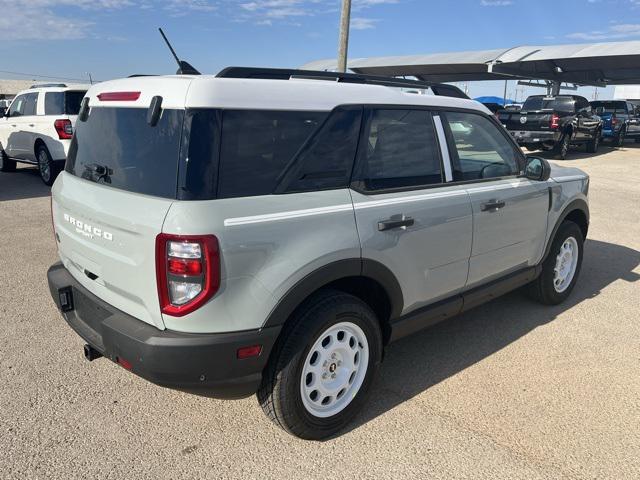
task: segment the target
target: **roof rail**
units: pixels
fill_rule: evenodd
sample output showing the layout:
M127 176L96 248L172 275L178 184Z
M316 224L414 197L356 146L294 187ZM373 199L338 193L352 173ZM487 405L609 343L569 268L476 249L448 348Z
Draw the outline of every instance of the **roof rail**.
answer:
M227 67L218 73L215 77L222 78L287 80L295 78L326 80L342 83L369 84L404 88L431 89L435 95L469 99L469 97L461 90L453 85L417 80L412 80L401 78L335 72L292 69L241 67Z
M63 88L67 87L67 85L63 83L44 83L42 84L34 84L29 87L30 89L37 88L50 88L54 87Z

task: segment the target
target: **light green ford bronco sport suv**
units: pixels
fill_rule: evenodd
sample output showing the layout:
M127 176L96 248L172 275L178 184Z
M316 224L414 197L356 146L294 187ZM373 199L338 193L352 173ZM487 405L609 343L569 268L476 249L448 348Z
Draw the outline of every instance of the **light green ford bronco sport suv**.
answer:
M218 398L241 398L255 393L267 416L290 433L308 440L334 435L363 407L388 343L523 286L542 303L559 304L571 293L579 274L589 222L587 175L576 169L552 167L542 158L525 157L506 131L485 108L452 86L321 72L229 68L214 77L185 75L129 78L94 85L83 101L66 166L52 188L52 215L60 261L47 272L51 293L66 322L84 339L87 360L105 356L131 372L159 385Z

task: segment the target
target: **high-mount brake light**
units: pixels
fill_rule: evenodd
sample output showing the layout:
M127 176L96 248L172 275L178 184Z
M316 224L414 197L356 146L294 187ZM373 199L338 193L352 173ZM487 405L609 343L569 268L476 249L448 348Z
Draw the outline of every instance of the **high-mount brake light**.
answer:
M156 264L157 286L161 310L163 314L179 317L195 311L206 302L218 291L220 284L220 261L218 239L213 235L197 235L193 236L175 235L161 233L156 238Z
M104 92L97 95L98 100L103 101L134 101L138 100L141 94L139 91L135 92Z
M59 139L71 139L73 136L73 127L71 121L68 119L59 119L54 121L54 127L58 135Z
M556 114L554 113L552 116L550 124L550 128L553 129L558 129L559 127L559 123L560 117Z

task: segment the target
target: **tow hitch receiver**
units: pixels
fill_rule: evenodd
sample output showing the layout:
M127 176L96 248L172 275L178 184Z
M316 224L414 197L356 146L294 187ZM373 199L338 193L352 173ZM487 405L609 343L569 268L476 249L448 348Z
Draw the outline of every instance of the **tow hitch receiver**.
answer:
M74 306L72 288L70 287L64 287L58 290L60 308L62 312L68 312L74 310Z

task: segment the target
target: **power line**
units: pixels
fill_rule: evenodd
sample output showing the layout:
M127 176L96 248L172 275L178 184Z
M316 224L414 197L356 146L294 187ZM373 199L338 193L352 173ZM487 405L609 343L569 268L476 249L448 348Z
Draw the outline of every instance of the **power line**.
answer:
M70 78L66 77L52 76L36 74L0 70L0 73L5 74L16 75L35 78L39 78L55 80L61 80L72 81L85 82L88 80L86 79Z

